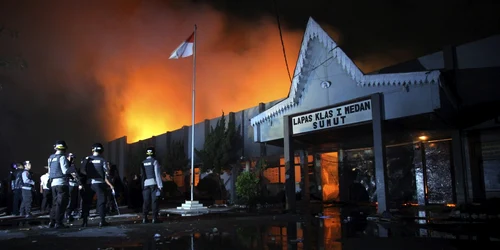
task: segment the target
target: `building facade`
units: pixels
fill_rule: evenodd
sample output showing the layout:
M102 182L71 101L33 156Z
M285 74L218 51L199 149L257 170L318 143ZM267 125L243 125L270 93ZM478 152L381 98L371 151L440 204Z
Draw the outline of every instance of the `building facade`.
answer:
M438 52L370 74L363 73L323 29L311 18L308 22L288 97L231 114L243 130L242 162L252 163L259 158L266 158L268 167L264 174L271 192L279 192L285 183L287 205L293 209L298 192L303 200L318 199L324 201L356 201L377 202L380 212L395 204L408 203L422 205L472 202L500 196L500 111L495 107L500 107L500 35L454 47L450 46ZM122 173L127 173L134 150L154 144L160 153L165 152L173 140L185 141L186 151L189 157L190 139L189 126L132 144L127 144L125 137L109 143L109 158L117 163ZM204 136L218 120L212 119L195 125L195 147L199 149L203 146Z

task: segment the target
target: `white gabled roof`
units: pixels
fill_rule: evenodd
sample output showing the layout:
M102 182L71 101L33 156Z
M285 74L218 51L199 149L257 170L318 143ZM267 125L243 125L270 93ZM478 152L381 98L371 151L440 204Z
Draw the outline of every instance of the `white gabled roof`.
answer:
M309 65L306 58L309 42L313 39L317 37L321 43L325 46L327 50L333 52L333 57L341 66L344 71L356 82L358 86L383 86L406 85L415 85L425 83L438 82L440 74L440 70L433 71L402 73L365 75L322 28L311 17L308 22L301 47L294 74L288 98L268 109L251 119L251 125L254 126L279 115L282 115L293 107L297 105L303 90L305 86L300 86L302 81L308 75L308 71L311 70L313 65Z

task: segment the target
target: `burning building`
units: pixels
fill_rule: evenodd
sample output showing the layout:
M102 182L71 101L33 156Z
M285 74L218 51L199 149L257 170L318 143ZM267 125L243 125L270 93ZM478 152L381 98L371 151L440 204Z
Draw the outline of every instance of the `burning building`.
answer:
M278 192L285 186L288 206L293 208L297 191L307 198L313 197L325 201L340 201L377 202L379 211L384 211L393 203L409 203L422 205L472 202L500 196L500 127L498 105L500 101L498 80L500 63L500 35L454 47L450 46L438 52L368 74L363 73L329 35L311 18L305 32L288 97L229 114L242 129L242 165L251 165L259 158L266 158L268 167L263 175L269 180L268 189ZM160 159L174 141L183 141L186 153L190 158L191 136L189 126L128 145L126 136L109 142L108 158L121 168L121 173L131 172L134 152L148 145L156 145ZM200 149L211 126L216 124L217 118L194 124L196 133L193 147ZM195 154L195 162L200 162Z

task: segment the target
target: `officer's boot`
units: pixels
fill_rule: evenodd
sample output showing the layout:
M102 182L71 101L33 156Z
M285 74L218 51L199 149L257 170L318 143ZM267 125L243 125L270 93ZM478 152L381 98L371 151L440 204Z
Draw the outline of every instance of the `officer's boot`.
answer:
M147 215L144 215L142 221L143 224L149 223L149 221Z
M156 216L153 216L152 223L155 224L162 223L162 222L158 217L158 215L154 215Z
M74 221L74 219L71 213L72 212L67 212L66 215L67 223L70 223Z
M56 223L55 224L55 220L50 220L49 225L48 223L49 228L54 228Z
M82 223L81 227L87 227L88 225L88 218L87 217L83 217L82 219Z
M107 226L111 225L109 223L104 220L106 219L101 219L101 222L99 224L99 228Z

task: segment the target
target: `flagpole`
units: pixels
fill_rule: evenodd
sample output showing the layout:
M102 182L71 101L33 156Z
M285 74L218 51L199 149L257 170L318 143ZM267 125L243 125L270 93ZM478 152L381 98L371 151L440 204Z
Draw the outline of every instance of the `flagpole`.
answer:
M195 126L195 97L196 75L196 49L197 45L196 38L197 25L195 23L194 27L193 56L193 69L192 90L192 116L191 137L191 201L194 201L194 180L195 176L194 167L194 158Z

